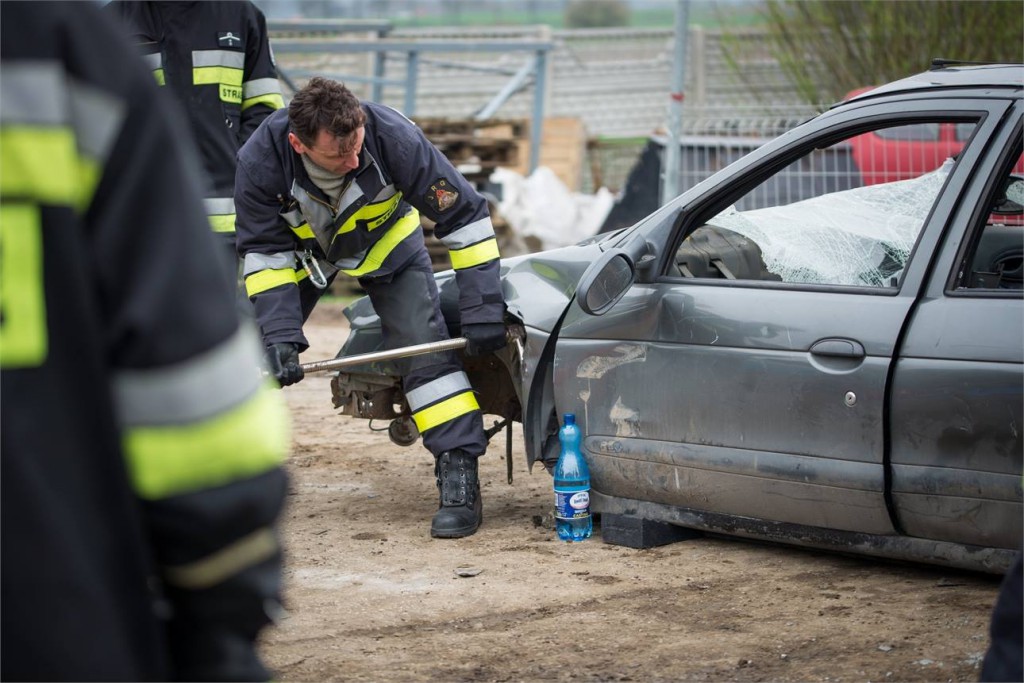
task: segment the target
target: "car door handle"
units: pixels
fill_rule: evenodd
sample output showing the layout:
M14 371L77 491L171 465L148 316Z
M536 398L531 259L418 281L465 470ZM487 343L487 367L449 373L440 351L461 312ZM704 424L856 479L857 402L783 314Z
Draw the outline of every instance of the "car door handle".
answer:
M811 354L820 356L853 358L864 358L866 354L864 348L859 342L846 339L823 339L813 344L810 349Z

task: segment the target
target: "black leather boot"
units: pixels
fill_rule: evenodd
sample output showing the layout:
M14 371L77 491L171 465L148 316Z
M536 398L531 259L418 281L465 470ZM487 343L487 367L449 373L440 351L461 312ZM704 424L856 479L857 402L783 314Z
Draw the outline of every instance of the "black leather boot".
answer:
M439 509L433 518L431 526L431 536L438 538L457 538L473 535L482 523L482 502L480 492L477 457L469 455L460 450L444 451L435 461L435 471L436 481L439 492Z

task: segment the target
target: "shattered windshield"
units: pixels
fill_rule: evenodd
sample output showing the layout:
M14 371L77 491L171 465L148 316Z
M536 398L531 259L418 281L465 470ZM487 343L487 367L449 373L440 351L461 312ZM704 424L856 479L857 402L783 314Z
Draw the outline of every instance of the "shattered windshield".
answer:
M937 169L913 179L861 187L823 195L781 206L739 211L733 206L708 221L708 225L733 231L753 241L761 250L765 268L785 282L886 287L896 287L922 227L952 167L953 160L949 159Z

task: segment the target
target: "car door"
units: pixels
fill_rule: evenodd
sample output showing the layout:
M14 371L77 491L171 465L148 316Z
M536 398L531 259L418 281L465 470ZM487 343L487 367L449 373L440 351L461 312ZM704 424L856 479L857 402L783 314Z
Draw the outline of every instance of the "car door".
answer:
M1021 102L1016 103L1015 122L987 150L998 172L979 175L951 223L933 273L909 325L893 375L892 406L892 495L896 516L903 531L910 536L1019 550L1022 536L1021 474L1024 451L1024 306L1020 268L1024 259L1024 232L1020 224L1020 201L1009 211L990 213L1011 182L1014 162L1021 158ZM1024 181L1017 175L1018 199Z
M882 101L827 115L791 133L689 191L639 230L650 245L653 276L640 278L603 316L589 316L574 303L557 340L553 378L558 409L578 413L598 510L605 499L656 503L687 511L875 534L896 533L886 500L886 421L888 381L898 340L921 289L939 238L971 175L985 164L980 152L1008 105L964 98L951 110L948 101L920 99L893 104ZM871 130L924 123L975 123L978 132L957 159L909 181L864 187L858 178L836 177L850 139Z

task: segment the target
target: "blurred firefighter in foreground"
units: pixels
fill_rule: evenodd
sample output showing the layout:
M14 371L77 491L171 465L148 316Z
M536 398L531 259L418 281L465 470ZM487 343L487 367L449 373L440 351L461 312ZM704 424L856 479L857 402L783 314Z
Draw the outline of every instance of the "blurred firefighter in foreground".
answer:
M990 644L983 659L980 681L986 682L1020 681L1024 680L1024 555L1019 552L1003 579L991 614L989 628Z
M254 643L278 604L281 562L276 526L287 491L281 464L289 445L287 410L256 372L262 353L255 331L241 326L222 263L216 256L195 179L198 169L174 120L178 106L164 97L124 39L92 3L1 2L0 7L0 393L3 419L0 465L0 559L1 568L0 675L5 680L266 680Z
M385 344L389 348L439 341L448 337L419 216L421 212L436 223L435 234L448 247L458 286L462 334L467 340L467 355L487 354L506 345L505 304L499 278L499 252L486 201L411 121L390 107L358 100L342 83L315 77L293 97L287 109L273 113L240 150L235 188L238 250L244 258L243 275L268 351L268 365L282 386L295 383L304 376L297 356L309 346L301 326L338 272L357 278L381 319ZM426 448L433 453L440 506L431 523L431 535L446 538L473 535L483 520L477 462L487 445L479 405L457 355L449 352L402 359L404 393Z

